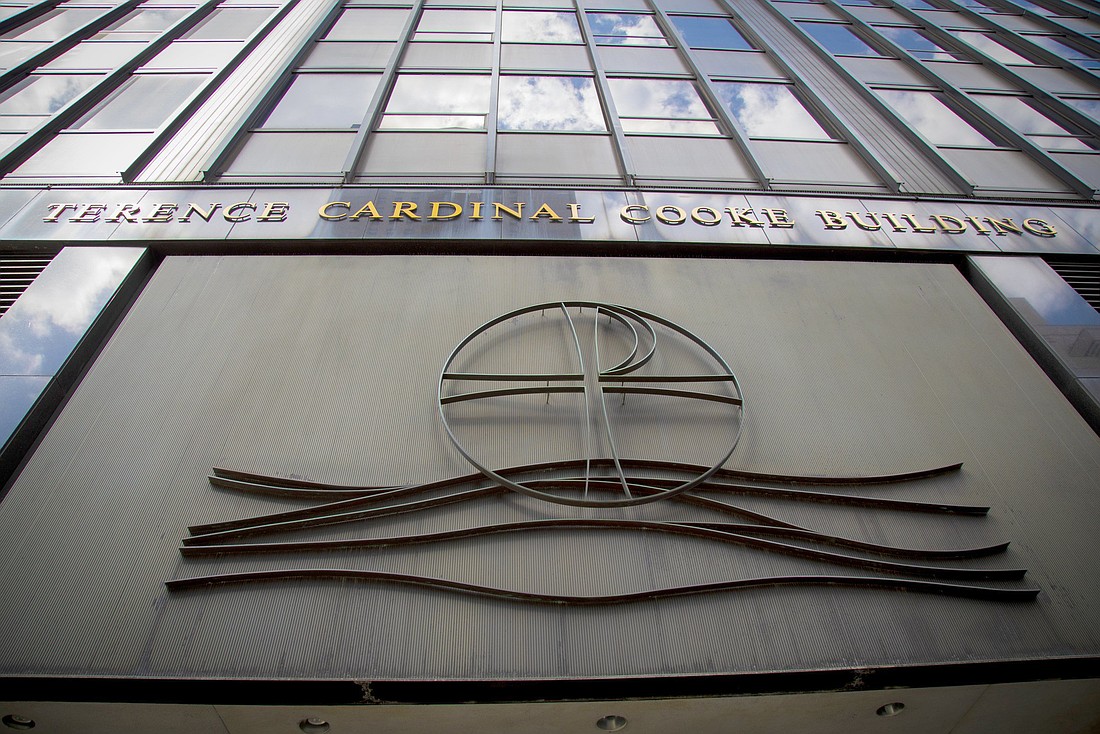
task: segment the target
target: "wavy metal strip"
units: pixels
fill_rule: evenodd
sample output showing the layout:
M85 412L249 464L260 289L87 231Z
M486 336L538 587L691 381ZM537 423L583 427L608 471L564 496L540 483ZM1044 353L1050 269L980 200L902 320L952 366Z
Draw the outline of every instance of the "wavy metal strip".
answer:
M305 579L332 579L407 584L494 598L534 603L581 606L626 604L672 597L776 586L836 586L890 589L996 601L1031 601L1039 594L1039 588L1009 589L894 578L824 575L805 575L766 577L672 587L625 594L598 596L578 596L532 593L422 576L350 569L286 569L194 577L167 581L165 586L174 591L224 584Z

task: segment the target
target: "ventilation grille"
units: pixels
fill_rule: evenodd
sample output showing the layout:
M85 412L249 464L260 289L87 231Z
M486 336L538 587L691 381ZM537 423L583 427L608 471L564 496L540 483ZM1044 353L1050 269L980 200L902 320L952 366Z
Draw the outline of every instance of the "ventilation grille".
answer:
M1100 313L1100 259L1090 259L1088 260L1072 260L1048 262L1051 267L1095 309Z
M15 301L39 275L42 271L53 259L56 253L5 252L0 254L0 318L4 315Z

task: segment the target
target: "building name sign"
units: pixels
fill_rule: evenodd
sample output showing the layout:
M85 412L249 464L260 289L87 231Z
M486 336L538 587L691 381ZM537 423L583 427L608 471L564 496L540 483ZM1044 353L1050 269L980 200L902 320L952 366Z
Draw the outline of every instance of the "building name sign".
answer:
M597 218L579 203L473 201L460 203L452 201L368 201L332 200L321 205L314 215L328 222L433 222L463 219L471 221L566 222L579 225L595 224ZM124 203L119 204L56 202L47 204L42 221L49 224L64 222L79 224L141 224L210 222L215 219L233 222L285 223L293 212L290 201L241 201L228 203L162 202L148 204ZM1050 238L1059 234L1055 225L1039 217L986 216L939 213L921 216L904 210L886 211L853 210L839 207L813 209L813 225L822 229L954 234L971 232L982 235L1031 235ZM688 226L716 227L724 224L731 227L791 229L801 225L787 209L772 206L754 207L667 204L658 202L651 204L629 204L618 208L617 217L629 225Z

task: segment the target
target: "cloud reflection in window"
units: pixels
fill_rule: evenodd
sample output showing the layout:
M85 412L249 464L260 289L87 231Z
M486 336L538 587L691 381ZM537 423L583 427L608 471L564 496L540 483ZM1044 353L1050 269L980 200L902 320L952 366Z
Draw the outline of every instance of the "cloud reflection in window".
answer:
M930 92L887 90L877 90L878 95L901 117L930 142L936 145L947 145L993 147L993 143L961 118Z
M627 79L608 79L608 82L624 132L651 133L677 133L711 135L719 134L710 113L700 97L693 83L685 80Z
M716 92L740 127L751 137L784 138L807 140L830 140L831 136L823 129L806 110L788 86L779 84L723 82L714 84Z
M581 43L582 39L576 15L571 12L553 12L513 11L505 10L502 19L502 42L560 44Z
M593 81L589 78L536 76L503 76L500 80L500 93L498 107L498 126L499 130L532 131L602 131L606 128Z

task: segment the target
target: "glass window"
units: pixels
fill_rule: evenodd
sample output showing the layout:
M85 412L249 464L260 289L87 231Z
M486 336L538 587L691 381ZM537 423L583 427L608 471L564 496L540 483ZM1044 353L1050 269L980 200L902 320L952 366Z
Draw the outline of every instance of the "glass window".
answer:
M266 8L220 8L215 10L197 25L185 34L182 38L200 40L242 40L252 35L266 19L272 15L274 9Z
M40 41L55 41L71 33L105 12L105 9L89 8L63 8L50 11L3 35L2 39L9 40Z
M904 49L917 58L928 61L948 61L960 58L958 54L948 50L931 39L920 30L913 28L880 26L875 29L882 35Z
M669 46L668 42L654 20L653 16L643 14L590 12L586 14L596 43L603 45L662 46Z
M630 133L653 134L667 133L701 135L718 135L719 131L693 82L682 80L613 78L608 80L612 95L624 132Z
M265 129L357 129L361 124L368 105L380 79L381 74L309 73L297 75L291 85L261 127Z
M959 4L976 12L990 14L1002 13L1003 11L998 8L989 5L979 0L956 0Z
M502 41L516 43L566 44L583 43L577 18L574 12L516 11L504 10L502 20Z
M409 9L397 9L347 8L340 16L324 37L325 40L349 41L353 40L376 41L394 41L399 38L409 13Z
M882 55L866 43L845 24L804 21L798 21L799 25L832 54L856 56L880 56Z
M1084 114L1100 123L1100 98L1089 98L1083 97L1079 98L1063 97L1062 101L1074 107Z
M489 107L490 77L486 75L418 75L407 74L398 76L380 125L380 129L484 130Z
M154 130L160 128L208 76L199 74L180 75L158 74L147 74L132 77L110 96L72 126L84 130L111 130L130 129Z
M116 68L132 58L136 54L145 47L146 43L122 42L118 43L97 41L81 43L47 64L41 68L75 70L79 69L98 70L108 70Z
M1100 70L1100 56L1068 43L1067 38L1037 35L1026 35L1025 38L1066 60L1092 70Z
M954 36L1001 63L1011 64L1032 65L1032 61L1013 51L989 35L976 31L948 31Z
M683 36L689 47L697 49L740 50L756 50L733 25L731 20L725 18L696 16L671 16L672 22Z
M899 4L914 10L934 10L938 8L925 0L896 0Z
M905 121L931 143L944 146L962 146L995 147L991 141L959 116L933 93L922 91L876 90L877 94Z
M142 7L110 25L101 32L96 34L92 39L131 40L150 40L157 37L160 33L191 12L191 9L163 7Z
M39 117L52 115L101 79L100 75L35 75L22 80L0 95L0 115L20 118L24 116L36 116L21 123L16 120L5 120L5 129L29 129L40 123Z
M492 42L495 28L495 12L487 10L470 10L428 9L423 12L412 39L416 41L481 42Z
M525 76L502 76L500 80L498 107L498 129L504 131L555 131L559 132L604 131L606 127L593 79L583 77Z
M719 97L737 123L749 137L782 138L805 140L832 140L831 136L823 129L804 107L789 85L762 83L717 82L713 85Z
M1031 101L1015 96L978 94L972 97L1001 120L1019 132L1029 137L1038 146L1048 150L1091 150L1093 146L1086 144L1079 136L1048 117L1032 106Z

